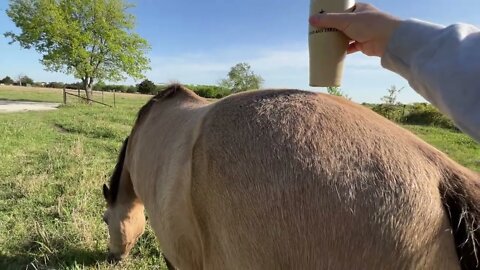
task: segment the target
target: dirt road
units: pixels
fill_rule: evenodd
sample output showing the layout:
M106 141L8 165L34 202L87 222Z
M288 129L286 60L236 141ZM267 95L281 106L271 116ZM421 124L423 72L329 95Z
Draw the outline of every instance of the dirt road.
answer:
M16 101L4 100L0 100L0 113L20 112L31 111L42 111L53 110L57 109L60 104L58 103L35 102L25 101Z

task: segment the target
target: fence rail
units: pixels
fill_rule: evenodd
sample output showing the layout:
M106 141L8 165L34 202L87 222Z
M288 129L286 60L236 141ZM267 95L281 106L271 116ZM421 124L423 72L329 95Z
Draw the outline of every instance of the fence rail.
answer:
M116 91L113 92L113 106L96 100L87 98L80 95L80 91L81 90L77 89L78 94L68 93L70 92L66 91L70 89L63 88L63 103L66 104L67 104L67 95L73 96L81 99L86 101L96 103L105 106L112 107L116 107ZM102 102L103 100L103 90L102 92ZM71 89L69 90L73 90L75 89Z

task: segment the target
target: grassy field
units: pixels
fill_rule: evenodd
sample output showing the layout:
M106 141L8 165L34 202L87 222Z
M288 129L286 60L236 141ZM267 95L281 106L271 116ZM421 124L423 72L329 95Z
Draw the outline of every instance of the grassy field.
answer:
M117 94L117 109L96 105L91 106L72 101L55 111L4 114L0 114L0 165L0 269L167 269L160 257L160 251L152 232L149 228L134 250L130 259L120 265L111 265L105 261L107 241L107 230L101 219L104 208L101 186L108 181L109 174L113 168L121 142L129 132L137 111L147 100L148 96L125 94ZM406 126L427 141L448 154L460 163L480 172L480 145L462 134L436 128L415 126ZM62 102L61 90L50 90L39 88L20 88L0 87L0 99L10 99ZM106 103L112 103L112 95L105 94L104 99ZM97 99L102 97L96 94Z

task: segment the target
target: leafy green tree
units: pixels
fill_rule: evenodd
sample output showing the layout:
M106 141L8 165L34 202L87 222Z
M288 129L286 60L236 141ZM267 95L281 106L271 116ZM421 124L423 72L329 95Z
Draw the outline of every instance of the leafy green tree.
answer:
M33 85L34 83L33 79L32 79L29 77L25 75L20 75L18 78L18 84L21 86Z
M138 92L144 94L154 94L156 91L156 85L151 81L147 79L143 80L138 86Z
M398 104L397 99L398 94L405 88L401 87L403 88L398 88L394 85L387 89L388 94L382 97L381 99L384 103L385 104L390 105L394 105Z
M142 73L149 68L149 59L144 55L149 49L148 42L133 31L135 24L135 17L126 11L132 6L123 0L11 0L6 13L19 29L21 33L7 32L5 36L11 38L11 43L17 42L24 48L33 48L42 55L41 63L45 66L46 70L69 74L81 80L88 98L91 98L91 91L95 82L101 80L117 81L129 76L136 79L143 78Z
M240 92L244 91L257 89L261 88L262 84L263 84L264 80L261 76L257 75L251 70L251 66L246 63L239 63L233 66L227 76L227 78L220 81L220 86L229 89L233 92Z
M381 104L375 105L372 109L376 112L385 117L393 121L400 122L404 121L406 108L406 105L401 105L401 103L397 101L397 97L399 93L404 89L402 88L397 88L396 86L392 86L386 90L389 93L380 99L384 102Z
M0 81L1 84L10 85L14 83L14 80L8 76L7 76L1 80Z
M351 98L346 94L338 87L327 87L327 93L331 95L343 97L349 100L351 100Z

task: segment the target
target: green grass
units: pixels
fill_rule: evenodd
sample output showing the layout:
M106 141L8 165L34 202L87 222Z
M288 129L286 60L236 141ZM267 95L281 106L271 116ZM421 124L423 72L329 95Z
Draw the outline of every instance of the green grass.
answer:
M120 265L111 265L105 261L107 242L107 230L101 218L105 207L101 191L102 184L107 182L109 175L115 164L118 152L123 140L129 133L137 111L147 100L148 96L118 94L117 99L117 108L110 108L98 105L91 106L72 101L56 111L0 114L0 260L0 269L167 269L160 257L161 252L152 231L147 227L147 231L133 251L132 256L125 262ZM454 159L472 169L479 171L480 146L465 135L442 129L427 127L407 126L407 128L418 134L424 139L450 155ZM0 99L32 100L62 102L61 91L55 90L0 87Z
M108 182L108 178L116 160L119 148L123 140L128 134L139 107L145 103L149 96L119 95L117 108L110 108L98 105L91 106L83 104L66 105L55 111L5 114L0 114L0 165L0 269L161 269L165 269L153 232L149 228L133 251L132 257L120 265L111 265L105 261L108 234L106 227L101 218L105 207L101 191L102 184ZM46 90L45 96L27 91L17 92L0 88L0 98L48 101L59 102L55 91Z
M425 141L434 146L438 149L445 153L451 158L461 164L473 170L480 171L480 144L474 141L474 140L462 133L453 131L449 129L437 128L438 127L417 126L407 125L406 128L413 132Z

